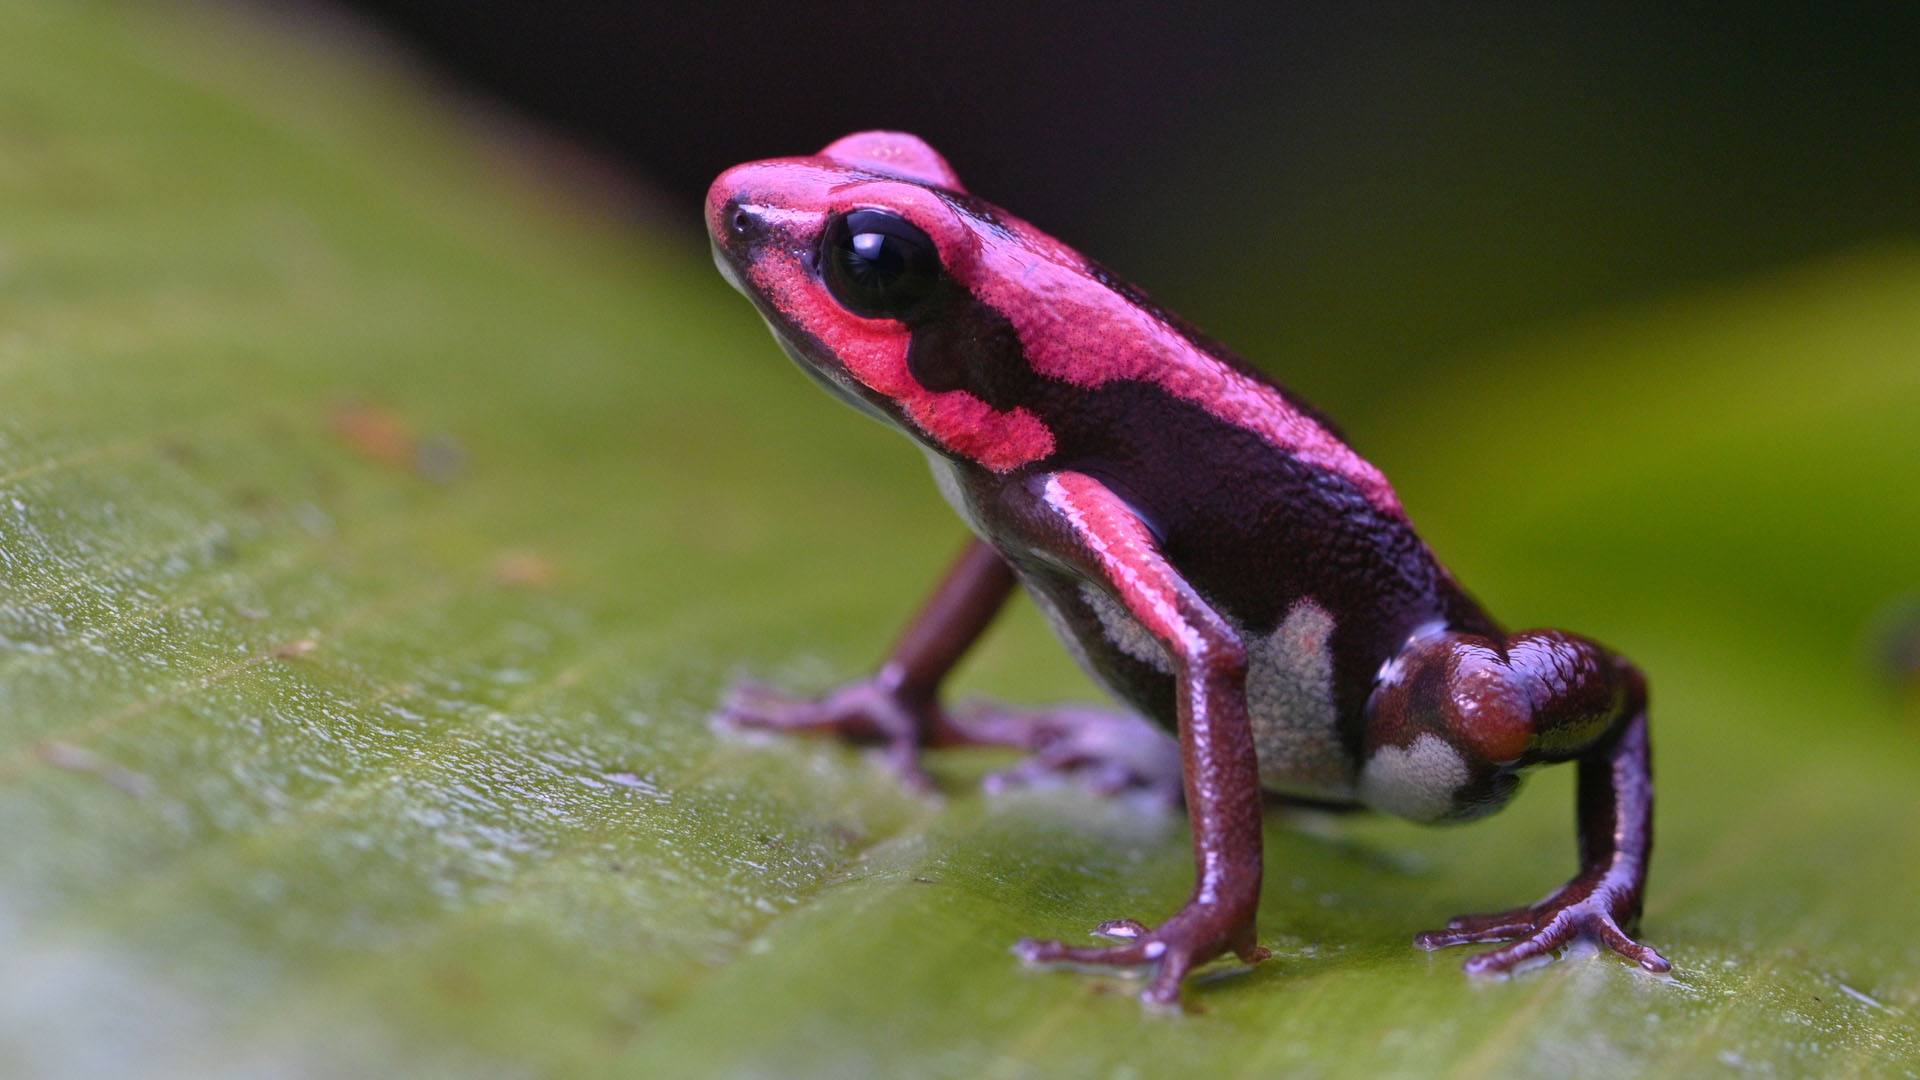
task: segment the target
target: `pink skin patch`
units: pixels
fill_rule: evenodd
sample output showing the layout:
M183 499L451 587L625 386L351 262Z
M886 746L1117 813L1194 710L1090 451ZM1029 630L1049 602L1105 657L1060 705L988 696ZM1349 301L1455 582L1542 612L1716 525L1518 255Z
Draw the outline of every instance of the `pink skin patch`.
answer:
M778 160L741 166L722 175L709 193L710 227L716 237L724 235L718 216L736 193L751 193L741 204L785 237L781 242L766 241L744 272L754 293L786 321L820 339L851 378L894 403L916 427L942 447L1001 473L1049 456L1055 445L1052 433L1036 415L1023 407L1001 412L965 390L930 391L913 378L907 362L912 335L901 321L863 318L848 312L828 293L808 257L830 216L850 208L888 204L883 200L858 196L875 182L851 177L843 170L801 160ZM885 184L934 198L918 186L895 180Z
M1036 373L1088 388L1123 379L1150 382L1240 428L1258 433L1271 445L1352 482L1378 510L1401 519L1405 513L1386 476L1311 417L1292 407L1275 387L1207 354L1171 327L1101 283L1079 254L1021 221L1005 219L1010 236L984 235L974 264L954 271L975 295L1010 318Z
M853 167L958 191L964 191L958 176L941 155L920 139L907 133L888 131L867 131L845 136L823 149L819 156Z

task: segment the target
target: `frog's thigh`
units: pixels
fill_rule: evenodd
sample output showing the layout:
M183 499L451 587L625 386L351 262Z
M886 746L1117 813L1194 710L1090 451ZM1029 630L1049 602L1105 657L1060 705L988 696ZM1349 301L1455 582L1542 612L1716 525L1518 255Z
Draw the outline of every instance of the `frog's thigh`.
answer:
M1369 806L1413 821L1430 822L1446 819L1454 810L1461 792L1470 781L1470 770L1465 758L1441 737L1422 731L1406 746L1383 745L1374 749L1362 768L1359 781L1359 794Z
M1363 750L1357 785L1360 799L1377 809L1419 822L1461 821L1479 817L1500 807L1518 786L1517 764L1533 745L1536 724L1526 675L1512 671L1499 647L1488 638L1444 631L1417 637L1384 667L1364 716Z

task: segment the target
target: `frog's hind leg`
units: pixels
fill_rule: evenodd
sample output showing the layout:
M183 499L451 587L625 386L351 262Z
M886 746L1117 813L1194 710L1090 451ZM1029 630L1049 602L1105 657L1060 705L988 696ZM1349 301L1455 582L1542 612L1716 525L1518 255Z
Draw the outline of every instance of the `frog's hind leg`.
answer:
M949 712L935 735L934 745L972 745L1007 746L1030 750L1032 754L1018 764L989 776L984 785L990 793L1031 785L1061 775L1070 775L1098 794L1138 792L1170 808L1181 803L1182 765L1178 743L1150 722L1133 713L1090 706L1072 705L1019 709L970 702Z
M1464 965L1470 975L1501 975L1549 958L1554 951L1581 938L1598 942L1653 972L1666 972L1671 965L1661 954L1629 937L1640 915L1652 840L1652 791L1645 679L1631 663L1587 639L1558 630L1533 630L1501 638L1447 632L1416 640L1394 663L1367 707L1367 758L1360 789L1370 804L1421 821L1465 820L1489 811L1511 794L1521 769L1540 764L1576 761L1580 872L1537 904L1489 914L1456 916L1444 929L1416 935L1415 944L1427 950L1472 943L1510 942L1504 947L1470 957Z

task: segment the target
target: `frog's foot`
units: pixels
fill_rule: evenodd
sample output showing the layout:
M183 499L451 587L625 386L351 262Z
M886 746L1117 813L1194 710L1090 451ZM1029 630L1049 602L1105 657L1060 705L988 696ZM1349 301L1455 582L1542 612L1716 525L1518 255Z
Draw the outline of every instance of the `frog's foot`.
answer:
M792 695L764 685L750 682L737 685L723 699L714 720L733 728L774 730L835 736L850 741L880 745L891 766L913 788L932 791L934 785L919 764L919 754L930 732L943 722L938 707L930 701L923 703L871 679L847 684L817 699Z
M1106 946L1070 946L1060 942L1023 939L1014 946L1014 953L1025 963L1089 967L1136 968L1157 965L1155 975L1140 995L1142 1002L1151 1006L1177 1006L1184 977L1197 966L1231 951L1249 965L1268 958L1270 952L1256 944L1251 912L1242 915L1229 912L1221 905L1192 902L1156 930L1130 919L1115 920L1099 925L1094 932L1105 937L1128 939L1122 944Z
M1014 766L988 776L984 787L993 793L1033 784L1061 774L1071 775L1101 795L1136 790L1171 809L1181 800L1182 766L1178 744L1153 724L1134 714L1083 706L1059 706L1035 709L1013 709L970 702L948 715L935 740L942 745L998 745L1033 750L1032 755Z
M1578 939L1595 940L1653 973L1669 972L1671 964L1655 950L1632 939L1621 927L1633 925L1636 904L1603 888L1575 880L1539 904L1491 914L1465 915L1451 919L1444 930L1423 932L1415 936L1415 946L1429 950L1480 942L1515 942L1507 947L1469 957L1462 967L1471 976L1503 976Z

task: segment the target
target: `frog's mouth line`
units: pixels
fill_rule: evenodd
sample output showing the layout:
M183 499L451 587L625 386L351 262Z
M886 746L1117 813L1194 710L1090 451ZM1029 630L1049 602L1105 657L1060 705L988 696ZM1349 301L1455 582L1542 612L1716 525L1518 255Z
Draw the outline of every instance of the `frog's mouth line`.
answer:
M710 240L710 251L714 262L719 272L729 285L742 294L751 298L743 280L723 249L718 240Z
M843 380L850 377L829 370L816 362L788 332L784 331L775 316L764 310L719 242L715 240L709 243L712 257L722 277L737 291L749 299L783 352L811 379L833 396L861 413L898 430L907 430L901 421L870 401Z
M829 392L832 396L868 416L897 430L906 431L905 425L813 362L802 348L783 334L772 318L762 315L772 336L782 349L806 375Z

